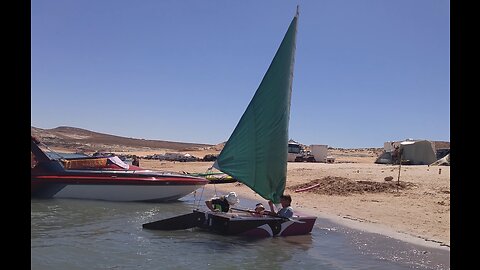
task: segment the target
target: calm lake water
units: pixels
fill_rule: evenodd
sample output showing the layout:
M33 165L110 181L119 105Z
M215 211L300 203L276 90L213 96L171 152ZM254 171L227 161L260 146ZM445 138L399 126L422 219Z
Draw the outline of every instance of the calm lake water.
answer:
M195 229L179 231L155 231L143 229L141 224L191 212L198 204L198 198L189 195L176 202L168 203L142 203L63 199L41 200L31 200L31 269L199 269L394 269L450 269L450 254L449 250L433 249L402 242L385 236L353 230L318 218L311 235L254 239L218 235ZM242 200L239 207L246 207L254 205L254 201Z

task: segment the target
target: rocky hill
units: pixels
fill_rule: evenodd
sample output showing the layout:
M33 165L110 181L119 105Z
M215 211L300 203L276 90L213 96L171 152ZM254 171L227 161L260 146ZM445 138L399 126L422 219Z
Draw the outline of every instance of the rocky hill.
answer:
M31 126L31 135L35 137L48 146L52 148L63 149L67 151L82 152L118 152L120 148L123 151L145 150L146 151L158 149L168 149L176 151L183 151L207 149L214 147L214 145L193 143L177 142L157 140L150 140L124 137L95 132L79 128L63 126L51 129L44 129L38 128Z
M157 140L150 140L124 137L95 132L79 128L63 126L51 129L44 129L38 128L31 126L31 135L36 137L47 146L57 151L90 153L99 152L111 152L115 153L128 152L142 152L159 153L167 151L178 152L189 152L202 157L207 154L218 154L224 146L224 142L215 145L194 143L177 142ZM329 147L329 155L336 156L336 162L374 162L377 157L383 152L383 148L365 148L349 149ZM450 142L438 141L434 141L436 148L450 148ZM307 147L305 144L301 146Z

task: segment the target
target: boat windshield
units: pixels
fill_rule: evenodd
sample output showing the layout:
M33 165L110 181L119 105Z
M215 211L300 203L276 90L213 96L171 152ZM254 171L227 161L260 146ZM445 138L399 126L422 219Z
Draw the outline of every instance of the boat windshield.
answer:
M288 144L288 153L293 153L297 154L301 152L301 148L300 145L296 144Z

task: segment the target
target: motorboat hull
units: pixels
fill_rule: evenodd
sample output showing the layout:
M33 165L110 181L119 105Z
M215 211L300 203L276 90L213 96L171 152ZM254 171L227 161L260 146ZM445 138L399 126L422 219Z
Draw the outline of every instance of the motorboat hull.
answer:
M86 199L116 201L169 201L176 200L193 192L204 185L201 184L197 185L176 185L158 184L154 185L150 184L117 184L113 183L109 184L80 184L58 183L53 183L45 184L43 183L36 186L39 188L32 193L32 198L65 198Z
M115 201L169 201L176 200L189 194L209 183L206 178L166 171L154 171L123 163L118 157L94 157L57 160L51 159L37 146L38 142L32 136L31 198L64 198L87 199Z
M167 201L176 200L189 194L208 183L208 180L198 177L194 177L177 174L157 172L146 170L142 172L136 171L84 171L80 170L70 171L66 170L57 174L32 174L31 185L31 193L33 198L65 198L88 199L115 201Z

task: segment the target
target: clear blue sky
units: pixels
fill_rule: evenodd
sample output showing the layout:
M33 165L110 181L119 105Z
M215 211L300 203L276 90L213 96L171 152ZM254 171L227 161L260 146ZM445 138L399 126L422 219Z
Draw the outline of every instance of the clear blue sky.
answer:
M31 2L31 125L40 128L71 126L109 134L137 138L215 144L227 140L247 106L265 73L295 13L297 3L300 7L290 121L289 137L303 144L324 144L345 148L383 147L383 142L408 138L450 141L450 0L313 0L309 1L265 0L261 1L193 0L70 0L40 0Z

